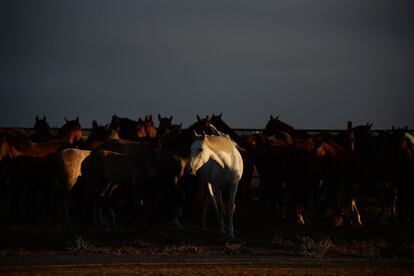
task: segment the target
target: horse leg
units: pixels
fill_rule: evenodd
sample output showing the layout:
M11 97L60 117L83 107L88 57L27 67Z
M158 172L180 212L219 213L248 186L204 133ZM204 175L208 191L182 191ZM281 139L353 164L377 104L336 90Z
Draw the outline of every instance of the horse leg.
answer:
M361 217L356 204L356 200L354 196L351 201L351 209L352 213L356 216L356 222L358 225L362 225Z
M208 188L209 194L211 198L214 208L215 209L219 225L219 233L221 234L225 233L224 227L223 214L223 207L222 196L221 191L215 190L213 190L211 183L208 183Z
M230 238L234 238L234 233L233 218L236 206L235 204L235 200L237 192L237 183L233 191L229 191L229 199L227 208L228 218L228 235Z
M219 224L219 232L220 234L224 234L225 233L224 220L224 206L222 196L222 192L216 190L215 193L216 197L212 196L213 204L215 205L216 211L217 216Z
M201 219L201 226L202 230L206 231L207 230L206 223L207 212L209 200L209 197L207 192L205 192L202 198L202 202Z

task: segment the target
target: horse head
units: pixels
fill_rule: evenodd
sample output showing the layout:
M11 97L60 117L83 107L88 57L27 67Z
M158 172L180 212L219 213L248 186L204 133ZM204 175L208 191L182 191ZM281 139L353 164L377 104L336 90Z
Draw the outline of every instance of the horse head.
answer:
M37 115L35 119L36 119L34 127L34 131L38 133L45 133L49 134L50 128L49 124L47 122L46 116L43 116L42 120L41 118L40 120L38 116Z
M173 116L169 117L171 118L165 117L161 117L160 113L159 115L158 113L158 117L159 123L158 132L159 136L163 136L167 135L171 132L172 122Z
M270 114L270 119L267 123L263 132L264 135L272 135L276 134L280 132L293 133L295 130L295 128L294 128L288 124L280 120L279 121L279 116L275 117L274 117L271 115Z
M204 132L201 135L194 131L195 140L193 142L191 146L191 150L189 162L188 161L189 166L189 170L190 174L195 175L196 173L210 158L211 153L209 149L206 144L206 136Z
M152 138L156 138L157 134L157 130L154 125L153 118L152 120L152 115L148 115L150 116L145 116L144 125L147 138L148 137Z
M58 137L62 140L68 141L71 145L72 144L81 140L82 140L82 129L79 120L78 116L77 118L73 120L68 120L65 116L65 124L60 128L58 133Z
M145 124L145 121L140 118L139 118L137 122L136 129L136 136L139 138L145 138L147 136Z

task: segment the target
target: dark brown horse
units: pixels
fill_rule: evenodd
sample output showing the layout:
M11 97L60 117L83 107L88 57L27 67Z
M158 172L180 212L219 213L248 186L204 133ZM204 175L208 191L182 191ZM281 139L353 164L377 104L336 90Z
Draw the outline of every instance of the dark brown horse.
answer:
M335 211L336 215L340 215L341 211L338 200L340 193L347 200L355 223L362 224L361 216L363 215L357 206L358 205L364 206L368 197L375 197L385 212L389 210L390 205L394 205L396 199L393 189L398 172L396 164L396 155L392 152L374 152L370 154L354 154L333 141L325 140L318 144L316 151L316 155L321 158L323 171L323 183L327 190L328 202L334 203Z
M398 171L395 187L398 192L397 210L399 213L399 217L403 220L412 220L414 216L414 201L411 199L414 192L414 138L408 131L408 127L402 128L392 128L391 142L393 150L396 155L395 161L396 160Z
M276 135L282 132L288 133L288 134L292 136L293 139L299 138L304 139L308 138L310 136L304 131L298 130L293 127L290 125L284 122L279 119L279 116L275 117L274 118L271 114L270 119L267 123L263 132L264 135L269 136Z
M50 132L50 128L45 115L41 120L37 115L35 119L34 131L29 137L29 139L33 142L37 143L50 141L50 140L54 139L53 135Z
M278 209L278 214L283 217L283 203L286 195L289 202L288 212L290 217L294 217L296 222L302 224L304 223L303 213L303 209L309 195L315 192L316 188L322 177L320 163L316 157L311 151L293 145L272 145L264 135L256 135L254 143L250 139L252 156L260 176L260 181L261 199L264 207L270 204L272 209L275 205Z
M160 113L159 115L158 113L158 119L159 123L158 130L158 134L161 138L162 137L169 135L171 131L173 116L169 117L161 117Z
M148 186L155 171L156 163L158 159L158 151L150 151L140 154L124 154L103 150L96 150L89 155L84 161L82 165L82 174L86 176L87 185L95 198L100 203L97 210L101 209L111 225L114 225L116 209L115 204L123 210L122 214L130 218L134 218L138 215L139 207L143 207L147 196Z
M54 193L54 187L57 169L57 159L55 154L51 154L46 156L41 157L23 156L19 156L12 159L2 161L2 169L6 171L7 187L8 211L9 218L14 222L27 223L45 223L48 218L50 219L52 215L52 200Z

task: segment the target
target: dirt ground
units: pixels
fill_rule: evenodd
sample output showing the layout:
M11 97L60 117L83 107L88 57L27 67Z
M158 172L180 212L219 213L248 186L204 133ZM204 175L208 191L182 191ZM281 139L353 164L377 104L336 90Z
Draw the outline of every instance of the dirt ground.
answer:
M357 226L346 223L342 226L335 226L331 223L327 222L296 225L290 222L273 222L251 216L235 216L235 239L229 239L217 233L214 218L210 217L208 222L209 230L204 232L198 226L189 224L182 230L170 226L148 225L120 226L113 230L100 227L84 229L76 228L62 230L55 227L38 226L22 227L0 225L0 274L79 274L102 273L137 273L145 275L170 274L174 275L215 274L262 275L266 274L295 275L383 275L393 273L397 275L414 275L414 223L381 223L367 220L363 226ZM187 258L186 262L179 258Z

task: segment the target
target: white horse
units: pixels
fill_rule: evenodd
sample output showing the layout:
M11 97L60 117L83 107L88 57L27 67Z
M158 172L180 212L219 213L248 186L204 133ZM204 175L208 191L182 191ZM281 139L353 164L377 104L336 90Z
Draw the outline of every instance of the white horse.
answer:
M239 182L243 172L243 160L233 141L227 136L203 135L201 136L196 134L197 138L192 144L191 149L191 154L189 164L190 174L196 175L197 171L203 185L207 190L204 199L201 223L203 228L206 228L206 216L208 204L208 193L210 196L218 217L219 223L219 229L220 233L225 233L224 216L227 214L228 223L227 228L227 233L230 237L234 237L233 228L233 216L235 209L235 200Z

